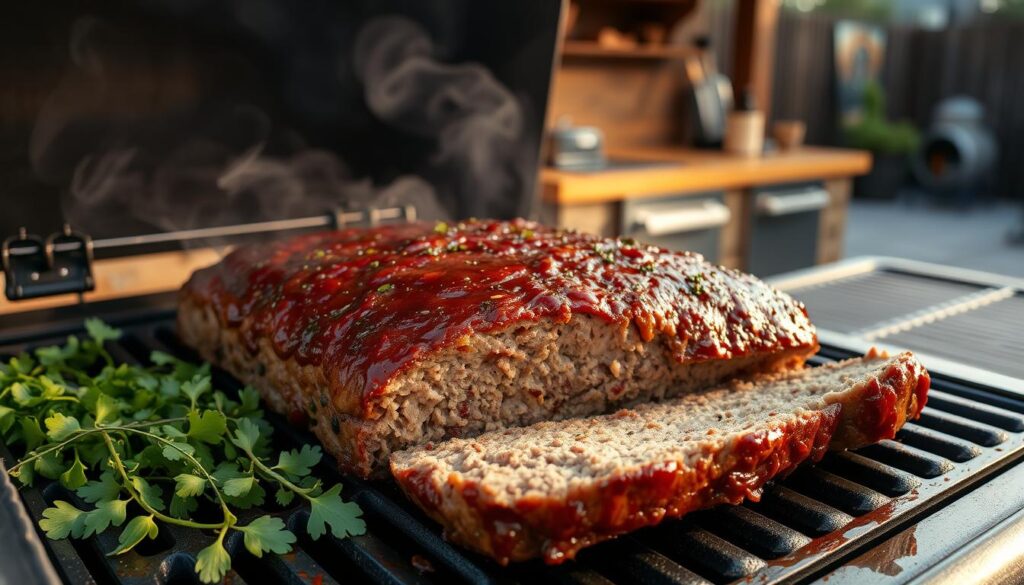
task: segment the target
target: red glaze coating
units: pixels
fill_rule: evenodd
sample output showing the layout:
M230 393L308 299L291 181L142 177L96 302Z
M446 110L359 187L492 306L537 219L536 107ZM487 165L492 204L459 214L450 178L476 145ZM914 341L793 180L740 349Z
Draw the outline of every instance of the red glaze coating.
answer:
M516 501L512 507L479 496L478 486L455 473L443 479L443 487L431 468L392 469L403 490L427 513L446 526L446 534L455 541L486 554L504 564L541 556L551 565L570 559L582 548L646 526L658 524L666 517L679 517L698 509L726 503L739 504L745 499L757 501L765 484L773 478L786 475L803 461L819 461L827 450L859 447L892 437L907 419L918 417L925 403L930 376L910 353L903 353L878 378L873 378L856 390L845 394L839 401L767 431L763 430L741 435L729 445L708 454L690 468L677 461L654 462L642 468L625 471L600 485L577 490L564 498L542 498ZM452 509L466 511L453 527ZM452 498L461 499L461 505L449 506ZM879 356L873 350L868 357Z
M518 219L514 221L471 221L452 226L419 223L319 233L235 250L219 264L195 273L183 291L200 303L213 305L222 325L237 328L249 349L255 351L259 338L270 339L278 356L324 368L334 392L352 392L365 415L390 381L419 358L453 344L471 332L494 332L514 324L546 318L565 323L576 313L635 327L645 341L664 333L679 361L721 359L816 345L816 336L802 305L748 275L706 264L699 255L548 228Z
M930 387L930 376L921 364L909 352L897 356L896 361L882 376L872 379L864 390L861 399L855 403L847 405L848 415L856 418L861 424L843 426L833 439L835 448L849 448L893 438L906 421L918 418L927 401L927 393ZM873 349L868 356L878 355Z
M758 502L764 485L773 478L788 473L804 460L817 461L824 456L842 408L836 403L796 423L775 429L771 432L761 431L743 435L717 456L710 454L691 468L678 461L660 462L613 478L596 490L579 490L564 499L520 500L511 508L483 501L475 483L449 478L452 488L479 519L479 528L486 533L485 543L473 543L502 564L532 558L539 550L547 564L557 564L573 558L579 550L601 541L701 509L724 503L739 504L746 498ZM427 471L413 469L396 475L396 479L419 506L436 518L440 511L440 496Z

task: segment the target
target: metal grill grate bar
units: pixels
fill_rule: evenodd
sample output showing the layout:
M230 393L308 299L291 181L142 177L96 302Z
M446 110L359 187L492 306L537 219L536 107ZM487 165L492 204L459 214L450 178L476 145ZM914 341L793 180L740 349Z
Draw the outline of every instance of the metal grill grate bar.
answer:
M806 495L813 497L830 504L842 511L854 516L860 516L876 509L889 501L889 498L880 493L842 477L817 468L806 468L797 472L787 483Z
M681 559L686 566L711 579L716 583L731 582L752 574L766 565L764 560L728 541L719 537L704 529L683 523L674 523L655 540L647 543L663 551L668 557Z
M766 490L758 510L775 519L801 531L810 536L818 536L830 533L840 529L851 521L852 517L826 504L781 485L775 485Z
M764 559L774 559L784 556L809 543L811 539L800 532L760 514L747 506L726 506L711 512L702 512L694 515L694 521L702 527L734 543Z
M1005 411L997 407L983 404L937 390L929 391L928 403L930 407L963 417L970 420L997 427L1004 430L1014 432L1024 432L1024 415Z
M898 432L897 439L904 443L941 456L958 463L962 463L970 460L981 454L981 450L975 446L913 423L908 423Z
M886 440L859 450L858 452L874 459L911 473L921 478L930 479L940 476L953 468L953 462L919 449L890 440Z
M1002 431L957 415L946 413L929 406L924 409L920 418L916 421L918 425L956 437L967 440L981 446L992 447L1007 441L1007 434Z
M646 585L708 585L712 583L692 570L684 567L646 545L633 536L626 536L618 540L615 544L614 554L598 554L609 547L584 551L585 563L597 567L615 583L634 583Z
M901 496L910 492L920 486L920 481L911 475L857 453L849 452L836 454L822 461L818 466L824 469L843 476L891 497Z

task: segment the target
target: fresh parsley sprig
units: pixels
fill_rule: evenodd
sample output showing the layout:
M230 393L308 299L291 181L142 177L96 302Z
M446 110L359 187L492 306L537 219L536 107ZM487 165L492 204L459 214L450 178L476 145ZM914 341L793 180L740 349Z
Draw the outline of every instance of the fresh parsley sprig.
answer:
M311 473L323 456L319 446L304 445L301 449L281 452L274 464L270 447L271 427L263 416L257 391L247 387L234 398L213 388L209 364L198 366L161 352L153 352L149 367L115 363L103 343L120 338L121 332L94 318L86 321L87 338L69 337L64 345L41 348L0 365L0 436L8 446L21 446L25 452L8 473L29 486L40 477L57 481L91 507L84 509L61 499L45 510L39 525L50 539L86 538L123 525L113 555L127 553L144 540L157 538L162 524L212 531L217 538L197 555L195 570L204 583L221 582L232 563L223 541L232 530L241 532L245 548L254 555L288 553L297 539L280 518L266 514L240 526L239 511L262 505L270 488L280 506L290 505L297 496L311 506L306 531L316 540L328 531L338 539L366 532L358 505L342 500L340 483L327 488ZM191 518L203 501L217 508L219 521L200 522Z

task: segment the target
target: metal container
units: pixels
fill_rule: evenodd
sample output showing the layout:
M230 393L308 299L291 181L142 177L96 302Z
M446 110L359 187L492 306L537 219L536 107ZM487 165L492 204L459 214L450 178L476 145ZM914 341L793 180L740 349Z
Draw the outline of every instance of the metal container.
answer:
M811 183L768 187L755 190L749 218L750 233L747 252L747 270L761 277L816 265L821 210L829 205L830 196L821 183Z
M724 194L716 192L703 194L643 199L630 198L623 202L620 235L673 250L685 250L699 253L712 262L717 262L720 256L722 228L733 218L730 210L723 202Z

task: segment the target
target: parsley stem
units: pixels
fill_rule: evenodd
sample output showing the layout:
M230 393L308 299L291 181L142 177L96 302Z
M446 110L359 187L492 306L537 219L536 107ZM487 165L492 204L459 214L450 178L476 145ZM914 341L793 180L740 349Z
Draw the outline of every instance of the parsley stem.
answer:
M20 468L26 464L34 461L52 452L61 450L68 445L85 436L90 434L94 434L103 430L101 429L86 429L75 431L68 439L37 452L33 455L25 458L21 460L15 465L8 470L8 474L14 475Z
M101 432L102 436L113 461L115 468L124 482L124 487L132 498L147 512L165 523L200 529L226 530L229 525L226 518L224 522L215 524L195 522L172 517L164 514L155 509L147 503L135 489L132 482L110 437L107 432Z
M289 481L289 480L265 464L250 451L246 451L247 455L261 473L284 486L308 500L312 500L308 494L311 490L306 488L302 488Z
M124 425L105 427L98 427L90 429L83 429L76 431L67 439L57 444L51 445L47 448L21 460L15 465L8 469L8 474L13 475L20 468L26 464L34 461L52 452L61 450L71 443L90 435L109 430L110 431L131 430L142 427L154 426L176 422L181 422L187 420L184 416L175 418L169 418L152 421L140 421Z
M165 438L149 432L131 428L123 427L123 430L150 438L164 444L169 447L177 451L191 463L197 471L201 472L214 491L222 510L224 520L222 523L225 527L229 527L234 524L236 518L230 511L221 491L213 477L205 468L202 464L189 453L181 449L173 442Z

